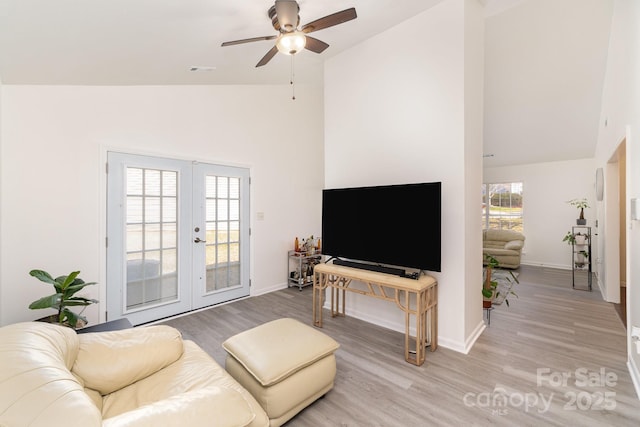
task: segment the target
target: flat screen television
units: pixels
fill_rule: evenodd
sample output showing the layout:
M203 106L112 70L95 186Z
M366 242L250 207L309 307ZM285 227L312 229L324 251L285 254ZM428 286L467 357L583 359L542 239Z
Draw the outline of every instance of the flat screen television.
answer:
M409 268L437 272L441 272L441 182L328 189L323 190L322 209L322 250L323 254L340 259L363 261L370 264Z

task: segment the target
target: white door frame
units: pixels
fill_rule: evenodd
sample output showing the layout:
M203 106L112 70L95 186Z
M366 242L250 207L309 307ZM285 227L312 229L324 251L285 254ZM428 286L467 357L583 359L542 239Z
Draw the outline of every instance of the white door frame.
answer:
M105 160L111 160L111 169L118 167L115 163L124 159L134 159L132 166L171 170L179 170L183 178L179 181L180 195L179 210L182 232L178 237L179 245L178 265L181 284L177 302L170 304L161 304L166 310L161 307L154 319L158 319L249 295L250 258L249 243L250 216L249 211L249 168L209 164L180 159L173 159L144 154L125 154L118 150L105 149ZM193 274L196 270L196 257L199 261L204 259L204 246L193 242L199 234L193 232L193 225L202 213L193 214L202 203L194 202L194 194L200 197L202 191L198 192L194 186L193 172L199 169L209 170L215 168L221 176L228 172L231 176L242 175L242 213L242 245L241 264L242 286L232 287L204 295L195 296L196 282ZM104 320L111 320L121 317L127 317L134 324L145 323L154 320L127 310L114 310L114 304L124 304L122 295L126 280L124 269L125 262L115 263L107 261L105 271L105 287L104 296L108 312L104 312ZM109 193L108 183L124 188L124 182L112 183L113 177L110 173L105 180L105 202L106 223L105 236L109 235L109 243L104 253L104 259L117 257L118 250L122 254L125 240L122 232L114 237L109 231L109 220L122 214L123 207L107 201ZM149 310L141 310L142 313Z

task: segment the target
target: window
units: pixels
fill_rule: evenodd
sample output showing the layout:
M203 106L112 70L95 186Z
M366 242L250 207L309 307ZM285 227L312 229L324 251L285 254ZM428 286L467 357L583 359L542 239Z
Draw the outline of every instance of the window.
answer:
M483 184L482 188L483 198L482 211L483 223L484 229L506 229L523 232L523 182L513 182L511 183Z

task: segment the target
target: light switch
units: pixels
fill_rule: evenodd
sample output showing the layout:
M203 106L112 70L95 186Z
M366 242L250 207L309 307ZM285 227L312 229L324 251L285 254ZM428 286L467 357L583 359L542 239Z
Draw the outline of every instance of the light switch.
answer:
M259 221L263 221L264 219L264 212L257 212L256 215L256 219Z

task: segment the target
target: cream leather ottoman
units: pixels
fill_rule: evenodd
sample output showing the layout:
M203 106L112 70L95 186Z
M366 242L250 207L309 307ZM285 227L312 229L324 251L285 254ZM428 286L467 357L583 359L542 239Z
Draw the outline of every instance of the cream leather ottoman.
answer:
M276 427L282 425L307 406L326 393L333 387L336 370L336 362L334 353L340 345L327 335L294 319L284 318L263 324L234 336L224 342L223 346L227 353L225 370L249 391L265 410L270 420L270 427Z

